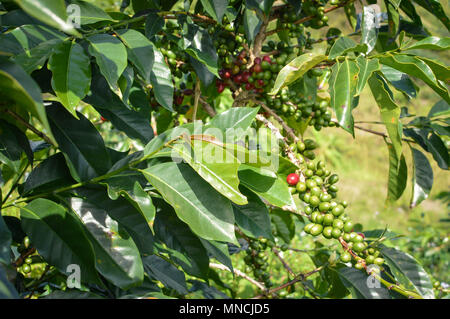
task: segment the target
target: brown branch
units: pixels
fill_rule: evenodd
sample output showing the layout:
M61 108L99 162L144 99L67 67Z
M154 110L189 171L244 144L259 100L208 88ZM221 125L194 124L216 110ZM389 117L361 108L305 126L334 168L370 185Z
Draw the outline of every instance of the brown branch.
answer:
M195 122L196 120L197 112L198 108L198 104L201 93L200 86L200 81L198 77L197 76L196 82L194 94L194 108L193 112L192 121Z
M43 139L49 144L56 147L55 143L46 135L42 132L37 129L29 123L23 118L20 115L9 109L5 109L4 112L10 115L16 119L19 122L25 126L37 135Z
M268 295L270 295L278 291L286 288L297 283L298 282L303 281L310 276L322 270L326 265L323 265L307 273L297 275L294 279L283 284L278 287L271 289L265 294L261 294L252 298L253 299L260 299Z
M283 258L278 250L275 247L271 249L281 262L286 270L292 275L295 276L295 274L293 270L291 268Z
M372 130L367 128L361 127L357 125L354 125L354 127L360 130L376 135L381 136L385 138L388 138L389 136L387 134L380 132ZM411 143L416 143L417 145L417 142L413 140L405 138L402 138L402 140ZM336 121L335 123L337 123Z
M233 269L234 274L245 279L251 283L256 286L261 290L264 291L266 290L265 286L261 283L250 277L246 274L242 272L237 269ZM221 264L211 263L208 265L212 268L218 269L221 270L225 270L231 272L229 268Z
M11 264L15 267L19 267L23 264L24 260L34 253L36 252L36 248L32 247L34 248L31 248L26 251L19 256L16 261Z
M204 99L200 96L199 98L199 102L200 102L203 108L208 114L209 116L214 117L216 114L216 112L212 106Z

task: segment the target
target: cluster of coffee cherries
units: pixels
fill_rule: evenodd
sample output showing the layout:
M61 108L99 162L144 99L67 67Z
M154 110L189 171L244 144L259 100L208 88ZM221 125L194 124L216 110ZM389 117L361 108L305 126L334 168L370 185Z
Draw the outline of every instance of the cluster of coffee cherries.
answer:
M185 83L180 83L180 89L176 89L174 92L173 101L173 107L175 111L179 114L186 114L190 107L190 105L194 105L193 100L194 91L191 89L187 89ZM160 106L156 99L154 95L150 93L150 104L153 110L158 110Z
M21 274L26 278L31 279L40 279L47 266L47 264L43 259L38 253L39 252L35 252L31 254L27 254L25 260L24 258L23 263L16 268L17 272ZM22 243L18 246L18 252L22 254L26 254L26 253L31 247L30 241L28 236L25 236Z
M299 197L306 205L304 209L305 214L308 215L311 222L304 227L305 232L314 236L322 235L325 239L338 239L344 248L344 252L340 256L341 262L353 262L355 268L362 269L367 265L374 264L380 266L384 263L384 259L379 256L380 252L374 247L370 247L363 234L355 232L353 223L345 213L345 209L349 204L345 201L338 201L337 196L338 188L336 184L339 180L338 174L332 174L323 161L307 161L302 165L301 170L302 179L298 173L292 173L287 176L287 182L291 188L293 194L297 193ZM311 149L317 146L313 140L306 140L297 142L297 149Z
M265 238L261 238L257 240L248 238L248 247L246 250L247 255L244 257L244 261L247 267L248 272L253 271L253 274L258 281L263 283L268 289L274 285L270 279L270 274L267 272L268 268L268 256L266 252L265 252L268 247L272 246L273 243L269 241Z
M289 30L289 37L294 38L298 38L302 36L304 31L304 25L302 24L295 24L294 22L298 20L299 19L298 15L294 12L289 7L285 7L279 14L277 29Z
M177 44L172 42L165 38L160 41L160 51L163 55L168 65L171 70L171 74L178 78L182 78L183 74L187 74L191 72L192 68L188 62L188 55L179 48Z
M314 19L311 20L305 23L306 26L309 26L313 28L320 28L327 24L329 18L325 15L325 11L324 2L320 0L308 0L310 1L305 1L302 8L303 11L306 16L314 16Z
M259 57L255 58L254 63L249 69L248 66L247 51L243 50L236 56L232 64L221 64L226 67L219 70L219 75L221 78L216 81L217 92L221 93L227 86L231 86L234 89L241 88L247 91L251 91L255 93L266 93L271 90L275 82L275 79L279 71L284 65L285 61L273 61L269 56Z

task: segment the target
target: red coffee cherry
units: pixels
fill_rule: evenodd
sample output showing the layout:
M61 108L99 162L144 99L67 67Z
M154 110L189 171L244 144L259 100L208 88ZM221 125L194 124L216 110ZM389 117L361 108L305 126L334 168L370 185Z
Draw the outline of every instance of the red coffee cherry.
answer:
M292 173L287 176L287 183L292 186L295 186L299 181L299 175L295 173Z

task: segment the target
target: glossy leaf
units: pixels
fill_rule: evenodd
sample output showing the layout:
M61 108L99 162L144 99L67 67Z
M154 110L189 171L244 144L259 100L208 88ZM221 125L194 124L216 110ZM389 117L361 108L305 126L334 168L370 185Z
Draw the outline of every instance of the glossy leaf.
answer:
M367 54L369 54L374 48L376 44L378 35L378 19L377 14L374 8L366 6L363 8L361 33L361 38L360 42L367 45Z
M429 299L434 299L434 294L430 278L423 268L413 257L406 253L390 247L382 247L381 253L385 259L396 279L407 289L418 292L423 297Z
M15 0L16 3L27 13L31 16L51 26L61 30L72 35L81 36L75 29L71 22L68 18L67 12L64 0Z
M405 159L402 153L401 158L397 157L397 156L393 146L389 143L387 143L389 154L389 169L388 184L388 188L387 201L395 201L400 198L404 191L406 187L407 181L407 167Z
M89 90L91 78L90 59L85 53L83 48L77 43L70 41L65 41L55 49L48 63L48 68L53 72L52 83L52 87L61 102L72 115L76 117L76 108L81 100L85 97Z
M276 95L280 89L292 83L301 77L310 69L327 58L324 54L309 53L301 55L296 58L283 67L277 76L274 86L272 90L269 94L272 95Z
M68 198L70 206L83 224L89 239L94 249L95 257L96 267L100 274L120 288L127 289L141 284L144 277L144 271L142 261L140 257L139 251L130 235L124 228L119 226L118 222L108 216L105 210L94 205L80 198Z
M388 34L391 39L391 40L395 40L395 38L399 32L400 22L399 5L401 1L391 0L385 0L385 5L387 10L388 18Z
M70 3L79 7L80 13L80 25L87 25L105 21L113 22L114 20L110 15L97 6L93 4L86 1L75 0L71 0Z
M0 99L15 105L36 117L40 121L44 128L47 135L52 139L52 136L43 104L40 89L34 80L19 66L1 57L0 58Z
M275 209L271 211L270 216L273 224L274 224L277 231L277 235L282 238L285 243L290 243L295 235L295 224L291 213L279 209Z
M184 222L179 219L173 211L173 208L165 203L161 204L156 202L158 209L154 225L156 237L166 245L161 251L169 253L171 259L181 266L188 274L202 278L207 278L209 267L209 259L206 250L199 239Z
M382 285L379 287L369 288L368 284L368 276L362 271L354 268L348 267L343 267L339 269L338 273L346 287L351 291L354 298L365 299L390 299L389 291Z
M398 90L404 93L410 98L414 98L418 95L415 87L413 83L408 75L400 71L385 65L381 65L381 72L384 78Z
M236 137L239 137L239 132L242 134L248 129L254 120L259 110L258 106L257 108L244 107L240 107L238 108L232 108L219 114L212 118L206 127L217 128L223 132L223 137L227 136L227 132L235 133Z
M170 263L160 257L154 255L143 258L144 267L147 273L152 277L158 280L166 287L174 289L179 293L183 295L188 293L185 276L184 273L179 270L174 266Z
M277 176L272 172L265 169L258 168L247 165L241 165L239 172L239 178L242 184L258 195L265 199L271 204L280 207L286 206L295 207L295 204L285 179Z
M44 193L59 188L70 185L75 183L71 176L63 155L63 153L58 153L47 158L32 170L25 181L23 189L23 194L31 194Z
M443 82L440 83L442 87L445 87L445 85L450 85L450 66L446 66L443 62L437 60L424 57L420 56L419 59L427 64L431 69L438 80Z
M426 143L430 152L440 168L447 170L449 168L450 158L449 152L447 148L440 137L433 133L432 133L428 139L427 139Z
M46 108L49 116L53 134L66 158L70 171L75 180L80 181L85 181L106 173L111 165L111 161L103 140L101 136L91 122L80 113L78 113L79 120L76 119L59 104L55 104Z
M42 68L53 53L55 48L61 44L62 40L58 39L53 39L41 43L27 51L18 55L13 60L18 64L29 74L36 70L38 70Z
M351 39L351 38L343 36L344 37L339 37L333 45L330 50L328 58L330 59L334 59L345 54L349 52L360 52L364 53L366 52L368 48L366 44L358 44Z
M91 87L91 93L85 98L85 102L91 104L102 116L110 121L116 129L123 131L130 138L138 139L143 143L147 143L155 136L152 128L150 125L150 119L148 115L147 119L142 113L129 109L125 103L113 92L110 89L104 77L95 69L94 69Z
M355 99L354 97L357 89L358 81L358 75L359 69L356 63L347 59L341 63L339 62L334 65L332 69L332 74L329 81L331 100L331 105L335 111L338 122L341 127L348 132L354 135L354 122L352 114L352 111L356 105Z
M63 273L66 273L68 265L75 264L80 265L81 277L81 282L89 282L98 283L99 279L95 269L95 256L93 248L86 235L82 227L74 216L67 212L64 207L49 200L40 198L33 201L20 209L21 223L22 227L39 252L47 262L56 267Z
M414 0L414 2L418 4L435 16L440 22L444 24L448 31L450 31L450 21L445 12L439 0Z
M118 222L119 227L124 227L131 236L138 249L141 254L153 254L153 235L151 227L152 220L149 221L144 214L125 198L121 197L114 200L111 200L103 188L96 187L88 188L84 188L77 189L77 194L83 197L85 203L87 203L93 209L101 215L102 211L106 214Z
M228 248L228 244L215 241L208 241L201 238L200 237L200 241L207 251L209 256L214 258L226 266L231 270L229 271L233 271L232 261L231 260Z
M120 40L113 36L108 34L96 34L87 38L90 44L89 47L89 53L96 58L96 61L100 69L100 71L108 82L111 88L114 90L118 89L117 83L120 77L127 65L127 52L125 47Z
M238 188L239 182L237 175L240 162L229 152L224 148L219 145L205 141L195 140L190 143L180 143L173 146L172 151L181 156L185 162L189 164L198 174L221 194L232 201L237 204L243 205L247 203L246 197L240 193Z
M145 35L148 39L152 39L156 34L162 30L165 24L165 20L161 17L155 13L149 13L146 19L145 26Z
M245 8L244 13L244 27L246 38L249 42L250 43L252 43L255 37L258 33L260 30L262 23L255 11L248 8Z
M411 150L413 158L413 168L412 191L412 196L410 206L415 207L428 197L432 187L433 183L433 171L430 164L428 160L422 152L418 150L411 146Z
M446 50L450 48L450 37L440 38L435 36L431 36L419 41L418 41L404 49L403 50L425 49L432 50Z
M222 22L222 19L226 9L228 5L228 0L201 0L203 7L208 14L215 20L220 23Z
M164 199L174 207L177 214L180 219L189 225L193 232L205 239L236 243L236 239L234 233L234 218L230 202L217 192L192 169L186 164L177 164L170 162L152 166L142 171L145 176L154 187L160 192Z
M255 238L264 237L270 240L273 240L270 221L269 212L267 207L261 199L255 194L243 187L241 187L241 191L248 198L248 204L244 205L233 205L234 214L236 223L245 235Z
M357 87L355 95L360 95L366 84L369 78L372 76L373 72L380 70L380 66L377 58L369 59L365 58L365 57L360 55L356 60L357 65L359 69Z
M29 141L27 137L20 129L13 125L1 119L0 120L0 162L3 162L11 168L18 168L20 161L22 153L25 153L28 159L28 161L32 166L33 162L33 153L31 149Z
M424 62L415 56L411 56L402 54L395 55L391 55L387 57L381 57L380 60L381 63L387 65L400 71L421 79L445 100L450 104L450 98L449 94L448 89L444 87L438 82L436 77L431 68Z
M382 121L385 125L390 139L394 149L396 157L399 158L402 152L402 125L399 119L401 111L400 107L394 102L392 94L383 78L374 73L368 82L373 95L379 107Z
M446 101L442 100L441 100L438 102L432 107L427 116L429 118L435 117L439 116L450 115L450 106Z

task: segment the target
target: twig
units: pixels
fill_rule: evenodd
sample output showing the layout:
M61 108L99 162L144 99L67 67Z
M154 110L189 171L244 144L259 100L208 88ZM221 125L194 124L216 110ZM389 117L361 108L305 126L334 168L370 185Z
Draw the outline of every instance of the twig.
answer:
M242 272L237 269L233 269L234 274L247 280L256 286L261 290L264 291L266 290L265 286L261 283L250 277L246 274ZM221 264L211 263L208 265L212 268L223 270L231 272L230 269L223 265Z
M204 99L200 96L199 98L199 102L200 102L203 108L208 114L209 116L214 117L216 114L216 112L212 106Z
M26 258L36 252L36 247L35 249L34 247L29 249L24 253L22 253L12 265L15 267L20 267L23 263Z
M376 131L366 128L356 125L354 125L354 127L360 130L376 135L381 136L385 138L386 138L390 137L386 134L381 132ZM402 140L408 142L417 144L417 142L413 140L405 138L402 138Z
M46 135L42 132L37 129L29 123L18 114L13 111L10 109L5 109L4 112L10 115L37 135L43 139L49 144L56 147L57 145Z
M196 120L197 112L198 108L198 104L201 93L200 86L200 81L198 77L197 76L196 83L194 94L194 107L192 121L195 122Z
M271 249L281 262L286 270L292 275L295 276L295 274L293 270L291 268L283 258L278 250L275 247Z
M252 298L253 299L260 299L266 296L274 293L285 288L295 284L298 282L306 280L306 278L322 270L326 265L323 265L307 273L298 275L292 280L285 283L278 287L271 289L265 294L261 294Z

